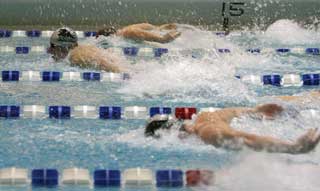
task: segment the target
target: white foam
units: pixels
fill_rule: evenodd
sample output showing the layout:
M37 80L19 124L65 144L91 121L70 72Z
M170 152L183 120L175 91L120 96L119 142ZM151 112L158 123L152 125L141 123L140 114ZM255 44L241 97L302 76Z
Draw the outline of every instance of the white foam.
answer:
M141 146L146 147L150 147L154 149L161 150L165 149L167 151L182 151L191 150L195 152L221 152L225 152L221 149L217 149L211 145L207 145L203 143L200 139L195 136L191 136L183 138L179 138L180 135L178 130L175 128L169 131L167 130L159 130L158 132L161 137L157 139L150 137L144 137L144 128L141 128L134 130L129 131L125 133L112 135L108 140L111 141L115 141L121 143L125 143L132 147L141 148Z
M241 101L246 100L250 97L252 92L249 91L245 85L235 78L235 66L237 63L232 64L228 61L216 60L209 59L198 60L190 58L180 58L177 60L168 59L164 65L153 63L154 61L145 62L143 61L136 65L137 70L145 71L132 75L131 80L124 84L124 86L118 91L121 93L141 97L147 95L152 97L161 95L164 96L173 97L173 99L182 99L187 102L208 101L213 102L216 100L220 100L223 94L224 99L237 100Z
M269 40L271 40L275 41L279 43L290 45L291 44L298 44L311 43L315 42L315 43L319 42L320 38L320 34L314 31L309 30L305 29L297 23L291 20L283 19L284 20L279 20L269 26L265 33L265 37L269 38Z
M237 164L224 171L216 172L215 191L217 187L222 190L228 190L232 191L245 190L251 191L258 190L267 191L271 190L275 191L292 190L307 190L314 191L318 190L320 184L318 177L320 170L318 165L306 162L302 163L288 161L286 158L278 155L265 154L261 153L252 153L239 160Z

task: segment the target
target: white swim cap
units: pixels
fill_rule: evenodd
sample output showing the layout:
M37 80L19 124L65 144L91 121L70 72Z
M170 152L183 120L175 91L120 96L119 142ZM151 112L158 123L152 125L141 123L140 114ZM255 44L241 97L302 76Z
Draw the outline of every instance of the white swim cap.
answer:
M56 46L65 47L69 48L77 44L78 38L76 32L71 29L67 27L63 27L55 31L52 35L50 39L50 43Z

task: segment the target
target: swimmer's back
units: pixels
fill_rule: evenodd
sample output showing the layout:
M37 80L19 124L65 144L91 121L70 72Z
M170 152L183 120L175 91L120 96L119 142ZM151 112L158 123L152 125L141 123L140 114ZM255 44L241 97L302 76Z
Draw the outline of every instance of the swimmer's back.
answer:
M82 67L87 67L92 66L92 62L94 62L95 58L100 51L99 48L96 47L91 45L80 45L71 50L70 53L70 61L72 65L76 65Z
M104 50L92 45L79 45L72 50L70 51L69 60L71 64L71 65L78 66L84 68L92 68L99 69L110 72L119 72L120 70L118 66L117 65L117 60L115 59L105 51Z
M226 108L224 109L218 110L214 112L201 112L197 117L197 122L205 123L209 123L222 122L230 123L233 118L239 116L242 112L247 111L249 110L245 108Z

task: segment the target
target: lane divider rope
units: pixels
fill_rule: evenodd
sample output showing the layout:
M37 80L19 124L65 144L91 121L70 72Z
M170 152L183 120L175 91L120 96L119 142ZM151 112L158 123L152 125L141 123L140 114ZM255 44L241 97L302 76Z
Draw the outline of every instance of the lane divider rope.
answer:
M1 71L1 76L2 82L14 82L25 81L34 82L38 81L47 82L61 82L66 81L87 82L91 81L92 82L121 82L130 79L130 75L127 73L121 73L99 72L73 72L69 71L65 72L53 71Z
M6 70L1 72L1 78L2 82L20 82L18 81L27 82L35 82L39 81L46 82L66 82L70 81L79 82L123 82L130 79L130 75L127 73L120 73L98 72L73 72L67 71L63 72L55 71L24 71ZM305 87L320 86L320 73L307 73L303 74L269 74L260 76L258 75L252 75L234 76L242 81L242 82L257 85L268 85L280 87Z
M192 49L188 50L178 49L156 48L150 48L128 47L111 47L106 49L110 50L109 51L125 55L125 56L134 57L140 56L143 57L160 57L166 54L171 53L181 53L192 54L192 56L197 57L197 54L211 53L220 54L230 54L238 51L228 48L204 49ZM302 55L320 55L320 48L316 47L310 47L306 48L300 47L294 47L292 48L252 48L244 50L244 53L255 54L253 55L265 54L276 53L280 55L297 54ZM47 54L47 47L43 46L20 46L16 47L6 46L0 46L0 53L7 54L25 55L30 54Z
M214 171L202 169L192 169L184 171L179 169L163 169L152 171L154 170L143 168L134 168L126 169L122 171L117 169L95 169L91 175L88 169L73 167L75 168L64 169L61 176L58 170L54 168L38 169L33 169L29 170L24 168L9 167L11 168L6 168L0 169L0 186L18 186L29 185L33 187L57 187L61 185L66 186L70 186L107 187L143 187L176 188L186 186L190 187L202 185L210 185L214 184Z
M299 87L303 86L306 87L319 86L320 84L320 73L310 73L308 74L282 74L284 75L276 74L271 74L259 76L260 75L253 75L235 76L238 78L243 82L261 86L264 85L269 85L279 87Z
M162 115L172 117L174 116L176 119L183 120L189 120L193 119L198 112L198 109L195 107L178 107L174 108L166 107L156 107L134 106L121 107L119 106L94 106L82 105L76 106L54 105L50 106L38 105L0 105L0 119L17 119L21 118L28 119L42 119L46 118L53 119L91 119L114 120L119 120L140 119L145 120L156 115ZM319 111L315 109L309 109L303 110L300 113L305 116L315 117L319 116ZM221 108L210 107L208 108L200 108L198 113L205 112L214 112L220 110Z
M50 38L54 31L46 30L43 31L35 29L31 30L12 30L0 29L0 38ZM78 38L84 38L95 37L97 33L96 31L76 31ZM225 37L226 35L226 33L222 31L213 31L212 34L213 34L220 37ZM230 32L229 36L239 36L245 33L246 32L240 31L236 31L231 33Z

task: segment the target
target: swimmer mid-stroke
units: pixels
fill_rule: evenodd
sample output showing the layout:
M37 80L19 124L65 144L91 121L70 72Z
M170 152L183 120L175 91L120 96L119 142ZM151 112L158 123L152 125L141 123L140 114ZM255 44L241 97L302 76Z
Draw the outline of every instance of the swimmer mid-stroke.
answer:
M303 135L294 142L286 141L267 136L263 136L249 133L233 129L230 125L232 119L245 115L251 115L264 117L268 119L272 119L281 114L284 110L284 108L276 104L264 104L266 105L261 105L254 108L227 108L212 112L203 112L199 114L193 124L187 123L183 124L179 127L189 134L193 134L199 137L203 141L216 147L221 147L235 150L239 150L245 147L258 151L264 151L278 153L301 154L310 152L316 147L320 140L320 135L317 129L310 129L307 133ZM157 136L156 131L160 129L168 129L176 123L180 123L175 120L170 120L160 115L155 115L146 126L145 133L146 136ZM303 100L303 97L293 96L278 97L285 101L296 101ZM312 97L320 95L320 93L311 93Z

